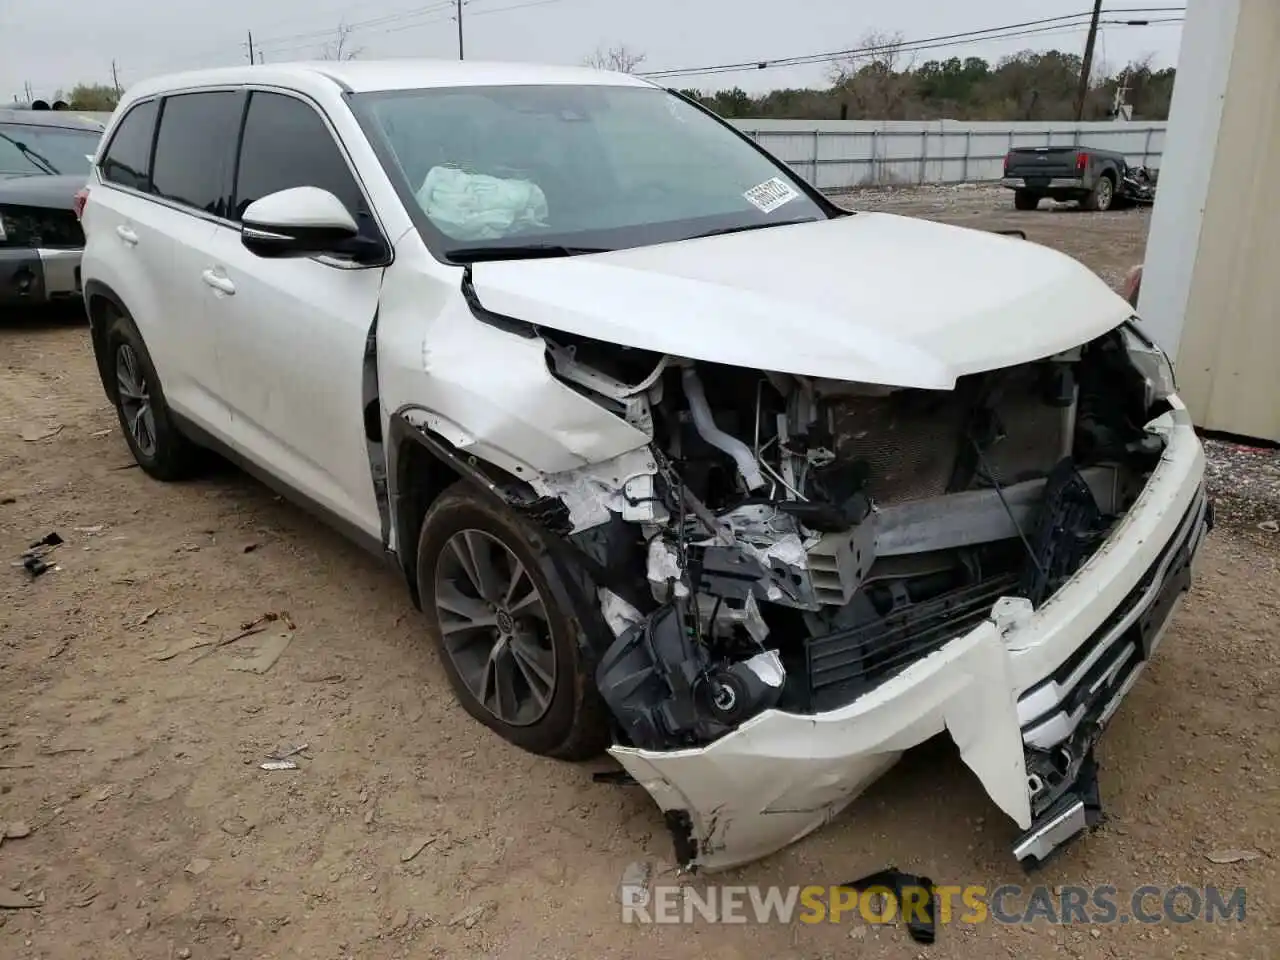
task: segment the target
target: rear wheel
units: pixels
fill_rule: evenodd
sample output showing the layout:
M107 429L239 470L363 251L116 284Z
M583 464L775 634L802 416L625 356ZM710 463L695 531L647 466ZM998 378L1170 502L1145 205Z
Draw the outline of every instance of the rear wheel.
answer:
M1104 212L1112 208L1115 197L1115 189L1113 181L1109 177L1104 175L1098 179L1092 191L1085 198L1081 204L1082 209L1091 211Z
M123 435L137 463L150 476L163 481L179 480L192 475L200 465L200 451L179 430L166 403L162 387L149 354L135 325L127 315L118 312L110 320L106 331L107 369L112 381L112 393Z
M578 633L570 612L562 608L540 564L544 549L514 514L464 481L442 494L427 513L418 541L417 584L450 685L468 713L509 741L534 753L572 760L594 757L610 742L604 707L577 642Z
M1032 191L1024 190L1016 190L1014 196L1014 204L1016 209L1022 211L1028 211L1037 209L1041 199L1041 195Z

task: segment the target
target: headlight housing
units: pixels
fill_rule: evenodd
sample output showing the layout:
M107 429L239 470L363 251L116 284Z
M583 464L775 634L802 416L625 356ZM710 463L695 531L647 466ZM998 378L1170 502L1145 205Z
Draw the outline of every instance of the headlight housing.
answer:
M1173 365L1166 353L1147 335L1139 328L1136 318L1125 324L1121 331L1130 360L1147 382L1147 407L1176 393L1176 383Z

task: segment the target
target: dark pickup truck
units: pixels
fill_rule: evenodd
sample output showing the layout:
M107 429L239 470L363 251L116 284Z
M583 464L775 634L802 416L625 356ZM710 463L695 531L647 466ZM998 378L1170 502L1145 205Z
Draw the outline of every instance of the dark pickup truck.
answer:
M1155 192L1155 173L1146 168L1130 166L1123 154L1089 147L1062 147L1013 148L1005 157L1002 185L1014 191L1015 207L1020 210L1035 210L1042 198L1047 197L1060 202L1078 201L1083 210L1105 211L1122 202L1137 203L1153 203Z

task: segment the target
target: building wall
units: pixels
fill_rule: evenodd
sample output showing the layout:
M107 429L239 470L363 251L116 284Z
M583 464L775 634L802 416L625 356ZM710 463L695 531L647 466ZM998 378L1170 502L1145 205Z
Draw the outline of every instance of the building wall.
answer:
M1280 5L1272 0L1190 0L1185 35L1202 49L1185 50L1179 66L1178 90L1189 84L1208 85L1207 91L1192 91L1190 106L1176 91L1170 131L1170 156L1153 219L1140 310L1162 345L1175 357L1179 389L1199 427L1280 442L1280 200L1274 188L1274 160L1280 148ZM1232 27L1213 50L1195 30L1198 19L1205 26ZM1189 54L1213 59L1193 62L1187 75L1181 68ZM1214 83L1225 63L1225 83L1216 96ZM1222 17L1225 3L1237 8L1235 18Z

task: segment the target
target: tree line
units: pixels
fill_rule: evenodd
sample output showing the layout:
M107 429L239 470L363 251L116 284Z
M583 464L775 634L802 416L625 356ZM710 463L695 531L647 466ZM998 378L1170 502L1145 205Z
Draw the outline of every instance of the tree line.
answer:
M872 51L830 64L826 88L778 89L754 96L738 87L714 90L687 88L681 91L728 118L820 119L1050 121L1073 119L1082 63L1080 55L1057 50L1026 51L991 62L981 57L953 58L914 63L904 51L900 38L871 34L859 46ZM1117 89L1123 84L1135 120L1167 120L1175 77L1175 68L1152 69L1150 57L1129 63L1120 70L1095 69L1084 104L1084 120L1110 119ZM79 84L63 97L73 111L109 111L115 108L120 93L109 84ZM598 68L636 73L645 61L645 54L620 46L596 51L582 62ZM357 57L360 51L339 45L332 58Z

